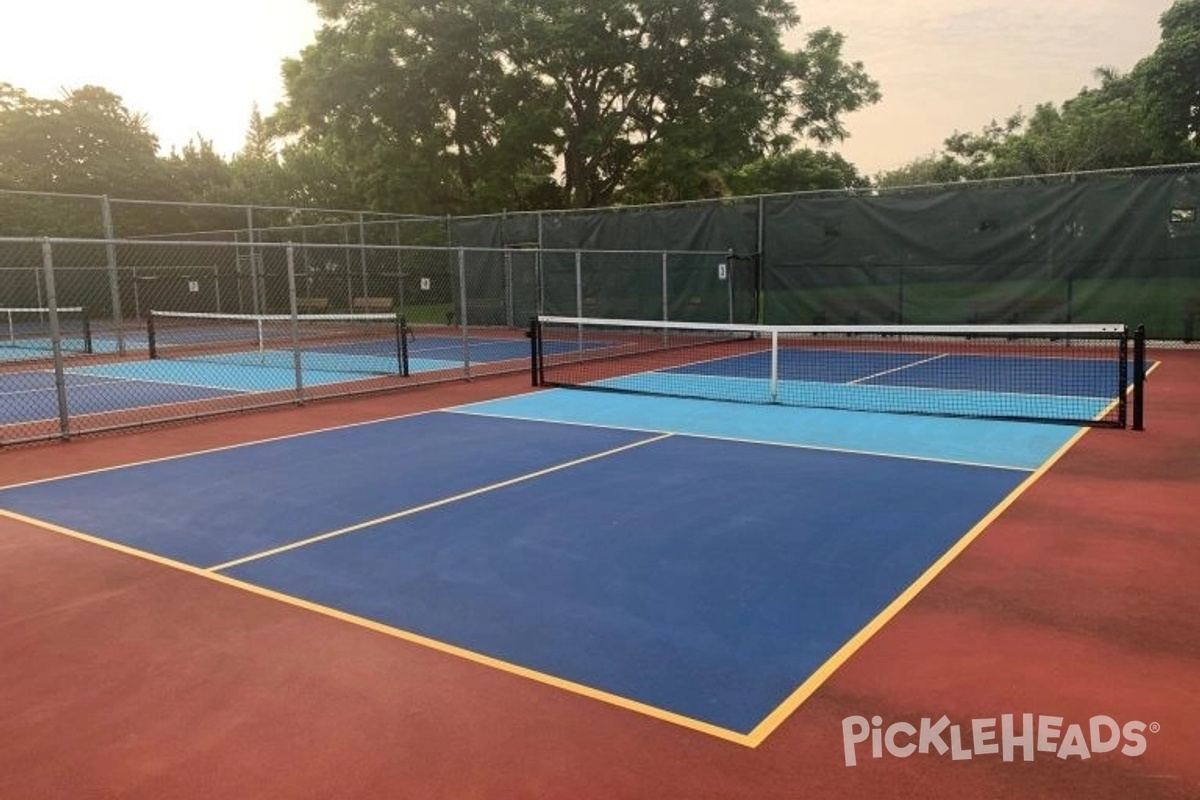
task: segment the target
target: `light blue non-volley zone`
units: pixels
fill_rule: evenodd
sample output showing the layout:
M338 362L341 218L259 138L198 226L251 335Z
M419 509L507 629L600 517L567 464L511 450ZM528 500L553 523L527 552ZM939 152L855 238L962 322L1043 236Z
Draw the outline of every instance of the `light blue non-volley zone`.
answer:
M152 361L123 361L68 368L66 372L71 375L107 378L141 382L155 382L181 386L220 390L228 394L282 391L296 388L296 380L290 352L285 363L279 354L271 353L269 358L258 364L250 364L240 360L187 361L156 360ZM303 385L314 386L371 378L370 373L318 368L306 364L302 372Z
M751 442L762 442L860 454L883 454L913 459L1027 470L1037 469L1063 447L1076 433L1076 427L1038 423L912 415L901 416L869 412L762 405L566 389L548 390L460 407L459 412L526 420L629 429Z
M166 382L155 378L100 374L80 370L67 372L64 377L69 412L74 415L99 413L216 398L241 392L214 386ZM51 370L0 373L0 424L17 424L56 419L59 414L55 376Z
M1062 394L1067 386L1073 396L1112 400L1118 391L1116 359L947 353L942 351L850 351L835 349L810 349L806 350L781 350L778 355L778 376L783 382L851 383L866 386L892 386L1012 394L1017 393L1042 396ZM708 360L667 369L666 373L716 377L767 376L770 369L770 352L756 352Z
M68 414L77 415L127 410L213 399L227 396L295 390L296 380L290 353L287 367L282 369L280 354L272 354L269 359L258 365L239 363L124 360L66 368L64 374ZM28 423L58 418L59 412L55 374L49 369L0 373L0 424ZM302 371L303 385L311 387L372 378L372 374L306 367Z
M48 337L40 338L0 339L0 361L23 361L51 358L53 351L52 340ZM65 336L60 338L60 346L64 355L81 354L87 352L87 344L84 338L76 336ZM92 339L92 353L116 353L118 349L115 341Z
M695 397L719 400L881 412L919 409L924 413L963 416L1004 416L1016 418L1056 420L1066 419L1079 420L1093 419L1101 415L1117 396L1099 397L1031 394L1011 392L893 386L864 383L836 383L817 381L779 380L773 394L771 384L767 379L697 375L663 372L636 375L597 381L592 386L635 392L645 392L682 397Z
M64 372L67 407L71 415L91 414L200 401L235 395L295 390L296 381L293 354L269 351L252 355L230 354L223 358L210 355L206 361L145 360L145 351L131 354L127 359L85 364L68 355ZM0 424L18 424L58 418L59 412L56 381L52 368L0 373ZM302 353L302 379L305 386L318 386L372 378L386 372L397 373L397 362L380 358L344 356L333 364L316 354ZM376 368L374 374L363 365L364 358ZM349 370L346 359L357 360Z
M710 359L675 367L593 381L590 387L679 397L884 412L1057 421L1083 421L1100 419L1121 395L1117 360L1103 359L948 354L923 352L854 351L816 349L779 352L776 381L770 381L770 353L760 352Z

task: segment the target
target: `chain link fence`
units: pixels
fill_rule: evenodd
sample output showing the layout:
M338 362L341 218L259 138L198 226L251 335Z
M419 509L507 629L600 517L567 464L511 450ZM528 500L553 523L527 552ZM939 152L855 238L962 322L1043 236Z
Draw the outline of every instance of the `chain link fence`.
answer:
M433 247L370 242L341 230L304 227L287 232L305 234L300 243L244 239L0 238L0 318L5 340L0 350L0 444L15 444L181 420L525 370L529 368L528 320L538 313L681 320L752 321L756 291L752 272L717 252L611 251Z

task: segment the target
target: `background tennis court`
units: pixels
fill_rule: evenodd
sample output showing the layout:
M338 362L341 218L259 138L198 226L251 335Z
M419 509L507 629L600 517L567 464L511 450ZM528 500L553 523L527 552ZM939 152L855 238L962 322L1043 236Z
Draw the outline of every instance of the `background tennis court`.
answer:
M468 373L468 363L478 372L512 361L525 369L529 356L529 342L520 332L479 330L469 336L421 329L405 345L404 376L394 329L396 316L374 317L373 324L383 323L382 329L300 340L298 366L285 319L271 321L277 330L265 340L255 337L255 317L185 319L159 336L153 359L146 332L122 334L119 345L114 330L95 324L86 339L65 337L64 393L68 412L75 424L86 430L89 416L104 415L111 418L177 407L183 412L224 399L228 405L255 404L258 396L274 394L294 403L298 384L316 397L361 383L369 387L392 388L447 374L459 379ZM9 425L16 435L57 425L60 407L54 371L46 365L22 367L22 363L48 358L50 338L27 334L9 346L0 345L0 360L10 365L0 372L0 424ZM355 325L365 316L355 315Z

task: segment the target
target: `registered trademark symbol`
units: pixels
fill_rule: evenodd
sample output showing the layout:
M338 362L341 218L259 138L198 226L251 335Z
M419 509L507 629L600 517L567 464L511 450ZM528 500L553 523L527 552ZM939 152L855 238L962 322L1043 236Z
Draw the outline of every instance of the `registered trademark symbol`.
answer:
M1154 722L1149 725L1149 731L1156 734L1161 730L1161 726L1158 722Z

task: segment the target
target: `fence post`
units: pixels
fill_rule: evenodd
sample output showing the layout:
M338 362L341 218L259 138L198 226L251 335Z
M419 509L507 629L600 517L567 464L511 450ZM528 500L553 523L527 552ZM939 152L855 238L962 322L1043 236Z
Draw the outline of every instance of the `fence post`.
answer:
M576 312L576 317L581 318L584 316L583 311L583 294L582 271L582 253L579 249L574 252L575 264Z
M119 276L114 238L114 228L109 197L105 194L102 198L102 220L106 242L106 254L109 277L113 324L114 323L118 354L122 356L126 353L123 332L123 316L120 291Z
M258 314L266 313L265 305L260 281L261 265L257 256L254 216L252 206L246 206L247 218L247 232L249 247L249 257L248 264L251 283L253 313Z
M669 289L669 270L668 255L666 251L661 252L661 288L662 310L661 319L665 322L670 320L669 307L669 300L670 296Z
M1139 325L1135 333L1134 343L1133 408L1133 431L1144 431L1144 390L1146 367L1146 360L1145 325Z
M298 307L295 272L294 248L292 243L288 241L286 249L287 272L289 296L291 339L297 403L304 404L303 368L298 329Z
M464 377L469 379L471 374L470 369L470 350L467 309L466 262L465 248L459 246L458 251L459 293L459 311L462 339L464 370Z
M364 214L360 211L357 216L359 239L359 257L363 296L364 298L370 296L368 277L367 252L366 251Z
M406 313L405 283L405 277L404 269L405 265L404 252L402 241L400 224L398 221L394 223L394 229L396 249L397 287L397 297L399 313L403 314Z
M766 200L761 195L758 199L756 220L757 258L755 263L756 279L755 291L756 295L756 323L763 324L766 320L766 309L764 285L767 240L766 223Z
M535 268L537 288L537 303L536 314L545 314L544 272L543 251L544 246L543 213L539 210L536 217L537 227L537 253L535 259Z
M726 286L727 302L727 323L732 324L736 322L735 315L734 274L735 252L733 248L728 248L724 265L724 274Z
M60 331L51 244L47 237L42 244L44 280L46 293L55 379L55 385L58 410L60 434L62 440L69 440L69 421L63 356L61 346Z

